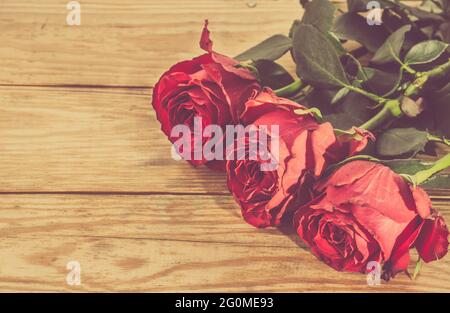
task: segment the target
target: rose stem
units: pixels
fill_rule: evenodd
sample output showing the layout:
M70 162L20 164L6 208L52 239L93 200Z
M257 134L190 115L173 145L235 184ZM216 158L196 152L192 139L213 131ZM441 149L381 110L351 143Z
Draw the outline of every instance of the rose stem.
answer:
M288 96L298 91L304 87L304 86L301 80L299 79L295 79L292 83L286 86L279 89L275 90L274 91L277 96L283 97Z
M385 121L400 117L404 114L400 107L401 103L401 98L404 96L410 97L418 94L422 89L425 84L429 78L434 78L446 74L450 69L450 60L445 63L429 71L425 72L417 73L417 78L412 82L409 85L406 89L403 95L398 98L399 99L387 100L385 98L383 109L379 111L376 115L366 122L358 127L367 130L373 130L383 124ZM352 91L355 91L364 94L357 89ZM379 103L383 103L381 100ZM372 99L372 97L368 97Z
M430 77L435 77L443 75L447 73L450 68L450 58L447 62L437 67L426 72L424 74Z
M432 167L428 169L417 172L413 177L414 182L418 185L422 184L426 181L431 177L441 171L449 167L450 167L450 153L436 161Z
M366 91L362 89L352 85L348 85L346 84L343 86L351 91L361 94L374 101L382 104L389 100L389 99L384 98L372 93Z
M428 133L427 139L428 137L428 141L435 142L437 142L445 144L449 146L450 146L450 140L446 138L436 136L429 134Z
M405 96L412 96L418 94L430 77L431 78L438 77L447 73L450 69L450 58L447 62L433 69L426 72L420 72L416 74L416 79L409 85L405 91Z
M371 130L375 129L386 122L394 117L396 118L403 115L400 105L400 101L397 99L393 100L388 100L380 111L374 116L363 124L358 127L366 130Z

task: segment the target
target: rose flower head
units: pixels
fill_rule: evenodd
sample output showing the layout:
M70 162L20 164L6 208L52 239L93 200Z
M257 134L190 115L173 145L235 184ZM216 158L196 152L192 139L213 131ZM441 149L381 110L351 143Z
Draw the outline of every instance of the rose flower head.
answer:
M210 138L209 136L202 136L201 131L209 125L218 125L222 127L228 124L236 124L243 109L243 103L260 88L255 76L248 70L237 66L238 62L230 58L217 53L212 50L212 42L209 37L206 20L200 42L200 47L208 52L194 59L177 63L161 76L153 91L152 103L163 132L168 136L169 140L173 143L179 139L180 135L174 128L178 125L185 125L192 131L188 144L183 143L177 152L185 159L194 165L204 165L207 161L201 151ZM194 130L195 126L200 130L200 134ZM201 153L194 154L196 150ZM195 136L201 137L196 139Z
M388 279L399 272L406 272L410 259L409 250L415 247L423 261L428 262L442 258L448 251L448 231L444 221L431 207L431 202L425 191L419 187L414 187L389 168L379 163L360 160L346 163L316 184L314 189L315 197L311 202L299 208L294 217L294 224L300 237L311 249L314 255L338 271L365 272L369 262L373 261L383 264L383 278Z
M319 177L330 162L328 152L335 154L337 142L332 125L328 123L319 124L312 113L302 106L287 99L277 97L270 89L266 89L247 101L241 120L250 123L248 127L264 128L270 143L264 146L273 157L268 158L276 160L277 166L271 170L263 170L260 165L267 165L267 158L258 151L260 155L253 158L247 153L242 153L243 158L235 157L232 161L227 157L227 176L228 186L236 201L241 206L243 218L250 224L256 227L278 226L283 221L288 221L291 209L307 202L311 199L311 193L312 183ZM278 130L275 135L277 144L275 145L276 153L272 150L274 146L270 139L274 136L274 125ZM251 150L252 140L245 140L245 150ZM234 152L240 152L237 147Z

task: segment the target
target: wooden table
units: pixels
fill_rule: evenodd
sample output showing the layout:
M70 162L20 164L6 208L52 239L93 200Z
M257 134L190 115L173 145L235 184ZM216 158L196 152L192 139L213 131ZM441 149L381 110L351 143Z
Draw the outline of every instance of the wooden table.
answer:
M319 262L291 235L282 234L277 230L256 230L244 222L226 187L224 175L203 168L195 169L185 163L171 160L169 143L161 131L150 104L153 83L173 63L199 55L198 40L204 18L208 18L216 50L232 56L275 33L286 33L293 19L301 16L298 0L256 0L256 7L243 0L131 0L81 0L81 26L66 25L66 0L0 0L0 291L368 291L450 291L450 257L423 267L421 275L414 281L402 274L385 286L368 287L365 275L340 273ZM67 265L72 260L81 264L81 286L71 286L66 283ZM450 192L440 191L433 199L434 204L450 222L450 204L443 199ZM292 69L288 57L281 62Z

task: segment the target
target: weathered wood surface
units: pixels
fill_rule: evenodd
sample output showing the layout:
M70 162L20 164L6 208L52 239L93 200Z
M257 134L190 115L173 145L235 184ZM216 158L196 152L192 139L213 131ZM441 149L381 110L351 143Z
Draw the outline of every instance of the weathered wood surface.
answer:
M66 26L66 1L50 0L32 1L2 0L0 4L0 162L0 291L358 291L450 291L450 258L425 266L415 282L403 275L380 287L368 287L364 275L339 273L318 262L292 234L283 234L277 230L256 230L244 223L237 208L227 190L224 175L201 168L195 169L170 157L170 145L162 133L150 107L152 87L159 75L173 63L199 54L198 39L203 19L209 18L216 49L232 56L274 33L286 33L292 20L302 14L296 0L258 0L255 8L249 8L244 0L158 1L154 0L106 1L82 0L82 26ZM432 191L435 206L450 221L449 190ZM76 260L81 263L81 286L66 285L67 263ZM288 57L282 62L292 69Z
M450 273L450 258L424 266L420 276L414 281L401 274L387 285L367 287L365 275L335 272L317 260L292 234L285 235L276 230L256 230L242 221L237 208L230 196L152 195L1 195L0 200L1 231L0 246L0 290L38 290L55 291L59 290L128 291L450 291L447 278ZM65 281L67 273L66 264L74 260L81 264L82 286L68 286ZM434 202L446 218L450 219L450 206L448 202Z

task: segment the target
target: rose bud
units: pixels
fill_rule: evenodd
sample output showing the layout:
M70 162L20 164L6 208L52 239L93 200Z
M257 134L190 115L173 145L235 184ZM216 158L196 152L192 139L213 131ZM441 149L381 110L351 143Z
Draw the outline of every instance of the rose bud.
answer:
M409 249L416 246L420 256L425 260L442 258L447 253L448 239L448 232L443 219L431 213L431 202L425 191L418 187L413 187L400 176L387 167L378 163L360 160L346 163L329 176L316 184L314 189L315 197L310 203L298 209L294 217L294 223L298 234L318 258L338 271L365 272L369 262L374 261L385 264L383 278L388 279L399 272L406 271L410 260Z
M239 148L239 142L236 143L233 152L234 159L227 158L227 170L228 186L236 201L241 206L243 218L250 224L257 227L277 226L288 217L290 209L310 200L312 182L321 175L328 164L327 152L337 141L330 123L319 124L313 115L303 107L287 99L278 97L267 89L248 101L242 119L247 122L254 121L248 127L254 127L259 130L263 129L268 139L267 144L262 143L270 157L264 156L259 149L258 154L251 158L251 148L252 140L246 136L244 147ZM267 170L268 160L275 161L276 167ZM245 157L238 158L239 153ZM275 135L275 127L279 128ZM293 108L299 109L294 113ZM266 169L261 168L266 164ZM258 144L262 145L259 139Z
M176 152L182 152L182 157L194 165L204 164L208 161L202 153L204 145L210 140L211 136L203 136L202 130L209 125L218 125L222 127L228 124L236 124L243 109L243 105L248 98L261 89L254 75L247 69L237 67L238 62L228 57L218 54L212 50L212 42L209 37L206 20L201 39L200 45L207 53L193 59L176 64L163 74L153 90L152 104L155 110L162 129L172 143L176 142L181 135L173 128L178 125L185 125L191 130L188 145L184 145ZM201 138L194 141L195 135Z
M401 109L403 113L407 116L412 118L417 116L423 112L425 108L424 103L424 98L420 97L416 100L413 99L409 97L403 96L401 100Z

